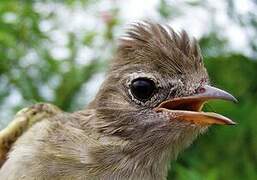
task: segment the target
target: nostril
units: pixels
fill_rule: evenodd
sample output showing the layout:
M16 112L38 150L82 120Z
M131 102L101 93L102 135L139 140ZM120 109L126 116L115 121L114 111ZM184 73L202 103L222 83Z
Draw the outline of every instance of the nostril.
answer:
M207 90L203 87L201 87L197 89L197 93L203 93Z

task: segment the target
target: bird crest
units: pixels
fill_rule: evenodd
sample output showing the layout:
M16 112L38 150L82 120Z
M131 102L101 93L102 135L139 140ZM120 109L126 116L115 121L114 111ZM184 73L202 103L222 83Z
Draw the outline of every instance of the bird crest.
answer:
M178 74L189 74L193 71L198 73L206 71L203 64L203 60L199 46L197 42L194 38L190 39L187 33L184 30L180 33L175 32L172 28L167 25L161 25L157 23L147 22L149 21L142 21L144 22L135 23L130 26L124 36L120 39L120 43L118 49L118 58L116 58L119 64L120 64L122 60L124 64L152 64L169 73Z

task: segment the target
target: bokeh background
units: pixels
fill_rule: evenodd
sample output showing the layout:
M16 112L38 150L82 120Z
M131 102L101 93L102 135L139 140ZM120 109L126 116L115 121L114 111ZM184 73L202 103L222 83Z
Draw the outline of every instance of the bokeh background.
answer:
M181 154L176 162L171 162L171 168L168 179L189 180L244 179L257 180L257 0L189 0L185 1L161 0L151 0L147 1L131 0L65 0L61 1L39 0L1 0L0 5L0 128L5 127L19 109L38 102L49 102L55 104L66 111L72 111L83 108L93 98L103 79L108 65L116 46L117 38L124 33L124 29L132 22L144 19L152 19L158 22L170 24L177 31L184 29L192 36L196 37L200 43L207 68L213 84L230 92L238 98L239 104L232 104L225 102L216 102L208 103L207 110L215 111L225 115L237 121L239 125L232 127L212 127L207 134L199 138L191 147Z

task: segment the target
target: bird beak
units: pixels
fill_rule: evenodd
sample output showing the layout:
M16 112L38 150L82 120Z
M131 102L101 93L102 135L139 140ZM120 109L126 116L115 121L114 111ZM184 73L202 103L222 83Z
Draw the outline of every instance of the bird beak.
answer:
M237 102L237 99L227 92L217 88L209 86L208 84L197 89L197 94L192 96L182 97L167 100L161 103L158 107L154 109L157 112L165 112L169 115L171 120L173 119L177 120L186 121L199 125L210 125L214 124L229 125L235 125L236 123L229 119L219 114L211 112L205 112L201 111L204 104L206 102L210 100L217 99L221 99L229 101Z

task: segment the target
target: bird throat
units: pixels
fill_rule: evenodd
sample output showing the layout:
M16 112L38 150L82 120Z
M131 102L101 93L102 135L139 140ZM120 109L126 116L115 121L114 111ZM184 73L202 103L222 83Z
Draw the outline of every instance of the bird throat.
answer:
M168 137L152 137L152 139L148 137L142 137L138 140L123 142L122 144L121 140L118 144L108 144L108 148L104 145L101 151L94 152L94 156L97 162L102 162L98 165L103 165L106 167L98 167L97 169L105 170L105 172L99 172L99 177L102 179L120 179L121 176L123 180L131 180L129 179L138 180L144 179L151 180L166 180L171 161L176 159L179 152L183 149L190 145L192 141L196 138L200 131L193 131L196 133L189 132L188 135L184 135L180 137L177 134L177 137L171 137L172 135ZM109 140L106 139L103 141L107 142ZM100 152L101 156L98 156ZM112 142L114 140L110 140ZM103 177L102 175L106 175Z

